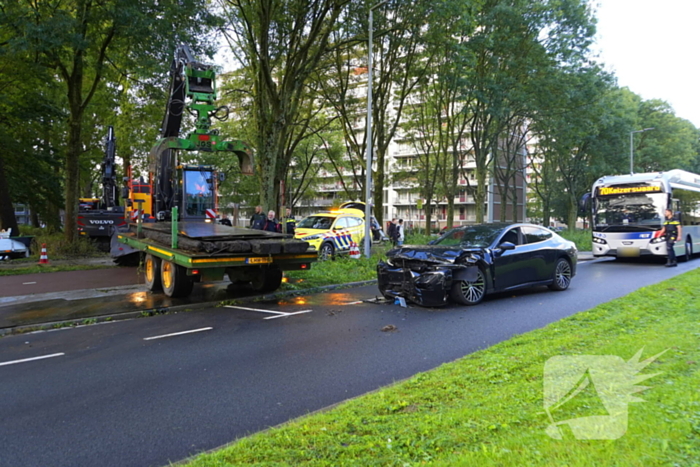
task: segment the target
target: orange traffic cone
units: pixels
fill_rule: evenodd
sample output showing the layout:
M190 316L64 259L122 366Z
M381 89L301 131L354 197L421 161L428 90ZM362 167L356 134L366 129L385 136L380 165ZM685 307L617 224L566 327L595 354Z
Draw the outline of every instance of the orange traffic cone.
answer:
M349 252L349 256L353 259L360 259L361 257L361 253L358 246L356 242L351 242L351 244Z
M42 246L41 254L39 264L48 264L49 262L46 249L46 245L45 242Z

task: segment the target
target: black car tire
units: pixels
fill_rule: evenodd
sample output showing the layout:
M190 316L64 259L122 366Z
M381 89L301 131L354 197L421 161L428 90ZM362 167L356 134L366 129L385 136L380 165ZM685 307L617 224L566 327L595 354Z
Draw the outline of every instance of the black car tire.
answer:
M457 281L453 283L450 293L452 300L459 304L471 306L476 305L481 302L486 294L486 284L485 275L482 269L478 267L477 272L477 278L473 281Z
M571 281L572 275L572 270L571 265L568 260L563 258L559 258L556 263L555 268L553 280L552 284L548 286L552 290L558 291L562 291L568 289Z
M691 260L693 252L692 241L690 237L686 237L685 244L685 256L684 258L686 262Z
M146 254L144 261L144 270L145 282L148 289L153 292L158 292L162 291L161 272L161 259L150 254Z
M319 253L319 261L323 261L331 259L334 259L335 251L333 244L327 242L322 244Z

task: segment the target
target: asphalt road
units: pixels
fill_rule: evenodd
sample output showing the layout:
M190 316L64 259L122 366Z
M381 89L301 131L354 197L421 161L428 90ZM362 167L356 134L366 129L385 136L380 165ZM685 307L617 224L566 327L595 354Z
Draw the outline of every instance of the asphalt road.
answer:
M699 259L672 269L649 263L625 263L604 260L582 263L569 291L552 292L545 288L491 297L478 306L428 309L381 303L356 302L377 296L373 286L314 295L289 301L255 304L256 309L286 313L312 311L289 316L239 309L221 308L33 334L0 338L0 466L141 466L163 465L218 446L245 435L397 381L620 296L699 266ZM7 362L37 357L47 358L12 364ZM396 331L382 332L386 325L393 325ZM168 337L161 336L185 331L197 331Z
M137 268L129 267L112 267L107 269L68 271L56 273L41 273L20 275L0 276L0 297L7 297L40 293L62 292L96 288L101 287L111 287L144 284L143 274L139 272Z

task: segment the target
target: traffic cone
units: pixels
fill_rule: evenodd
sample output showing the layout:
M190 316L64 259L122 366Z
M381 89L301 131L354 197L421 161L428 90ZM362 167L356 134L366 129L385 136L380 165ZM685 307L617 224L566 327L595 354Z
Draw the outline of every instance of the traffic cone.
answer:
M349 256L353 259L359 259L361 258L361 254L358 246L356 242L351 242L351 244L349 252Z
M46 249L46 245L45 242L42 246L41 254L39 264L48 264L49 262Z

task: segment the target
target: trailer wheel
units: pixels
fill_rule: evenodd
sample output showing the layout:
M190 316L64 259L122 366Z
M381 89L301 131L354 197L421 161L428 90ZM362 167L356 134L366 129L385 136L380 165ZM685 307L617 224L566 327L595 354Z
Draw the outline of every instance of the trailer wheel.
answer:
M162 260L161 263L161 280L164 293L169 297L176 298L188 296L191 292L193 287L193 281L186 274L186 269L169 261Z
M144 266L145 280L148 290L155 292L159 292L163 290L161 278L161 259L150 254L146 254L144 261Z
M281 285L283 274L279 268L275 266L272 266L267 268L262 268L257 271L251 281L251 286L254 291L261 293L268 293L277 290Z

